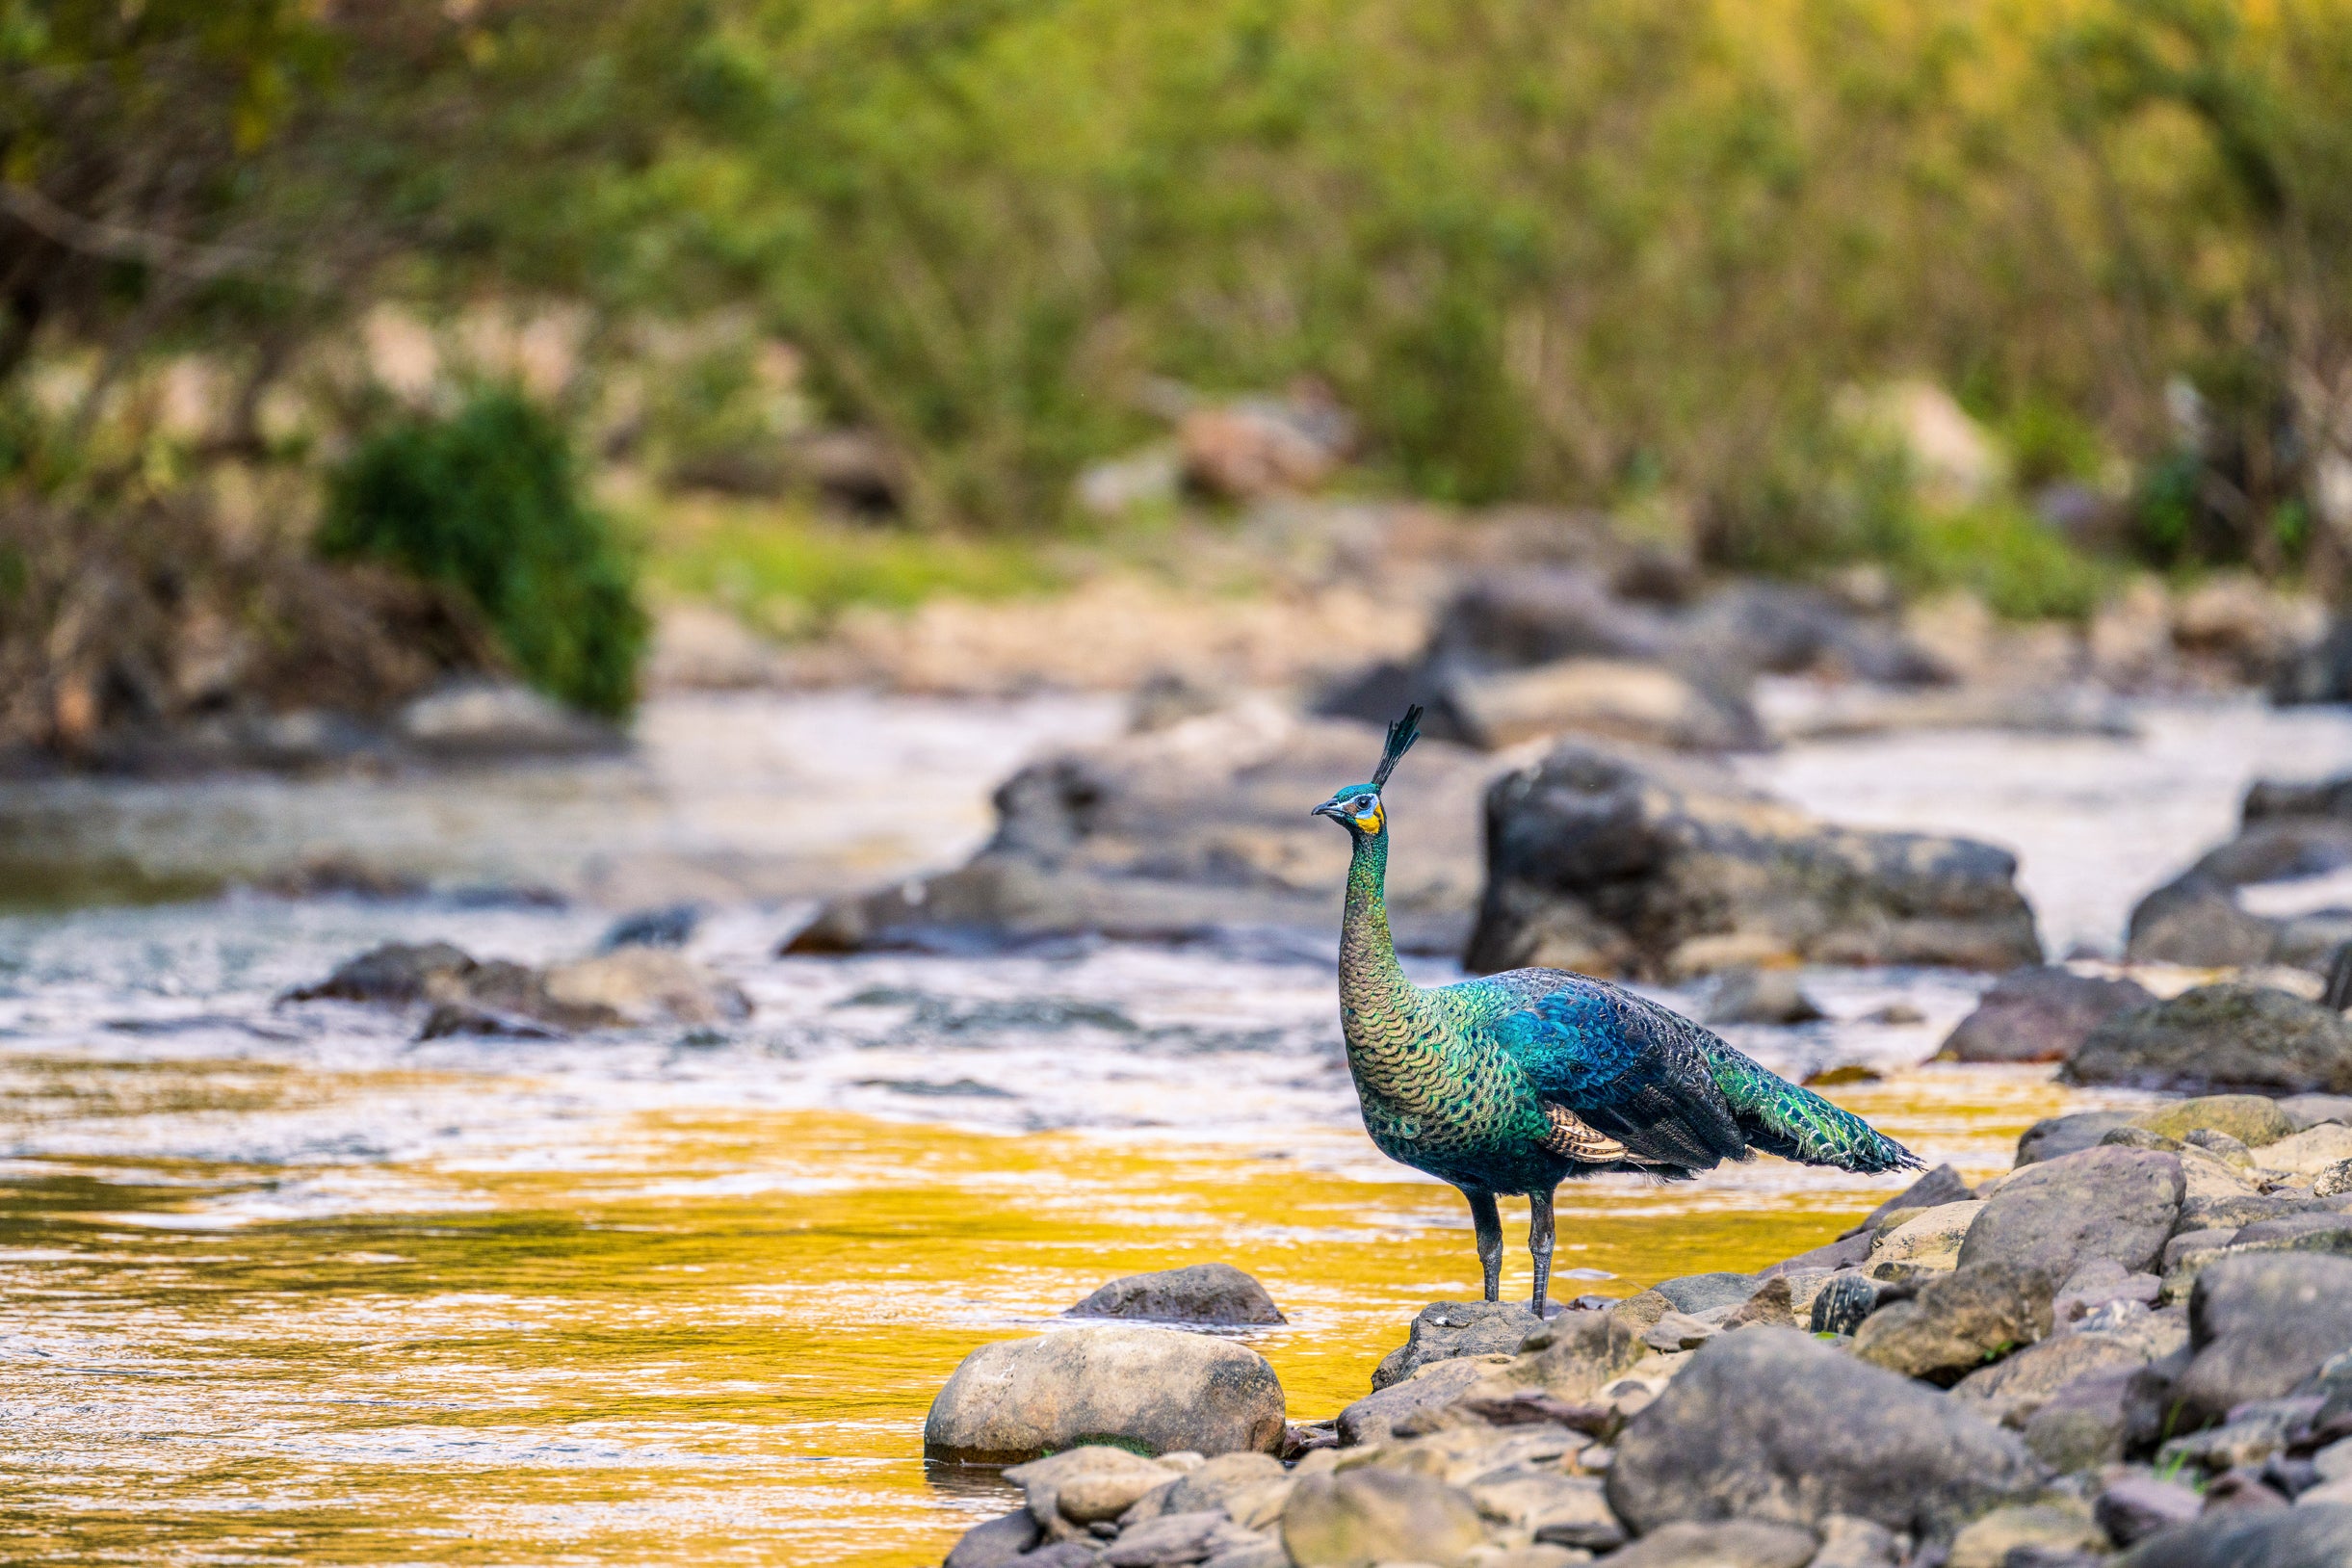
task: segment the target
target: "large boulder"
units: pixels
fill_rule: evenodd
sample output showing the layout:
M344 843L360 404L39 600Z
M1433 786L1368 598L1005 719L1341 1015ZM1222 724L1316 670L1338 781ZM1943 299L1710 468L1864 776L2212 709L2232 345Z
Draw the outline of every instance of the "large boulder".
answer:
M2001 1503L2027 1501L2043 1484L2043 1471L2018 1440L1943 1393L1837 1351L1795 1330L1759 1327L1718 1337L1700 1348L1660 1396L1629 1423L1608 1474L1608 1501L1638 1534L1683 1520L1711 1521L1748 1517L1816 1529L1830 1514L1849 1514L1922 1537L1947 1539L1963 1523Z
M2279 1095L2311 1092L2352 1093L2352 1022L2327 1008L2279 990L2236 983L2201 986L2161 1003L2110 1020L2092 1032L2061 1073L2069 1082L2201 1093L2243 1091Z
M1308 812L1335 789L1367 778L1379 755L1379 732L1348 722L1297 719L1266 704L1246 705L1029 764L995 791L996 831L987 845L963 868L828 903L784 948L794 954L889 950L969 951L1087 934L1148 940L1179 939L1237 928L1335 928L1350 849L1346 835ZM1387 881L1392 923L1400 946L1417 952L1459 951L1478 891L1477 799L1496 764L1453 745L1426 740L1385 790L1397 849Z
M1005 1464L1092 1442L1137 1448L1154 1453L1189 1450L1211 1454L1239 1450L1274 1451L1285 1429L1285 1402L1279 1379L1262 1355L1228 1340L1163 1328L1106 1325L984 1345L966 1357L933 1401L924 1428L926 1456L956 1462Z
M1838 828L1744 788L1728 771L1683 757L1577 740L1496 779L1484 797L1487 880L1466 963L1480 972L1542 963L1592 973L1676 977L1745 964L1915 963L2006 971L2039 959L2032 916L2014 882L2015 858L1990 846L1957 838Z
M1908 1376L1947 1386L2015 1348L2043 1340L2051 1332L2052 1283L2046 1271L1999 1261L1975 1264L1926 1283L1913 1297L1884 1306L1865 1320L1856 1333L1852 1351L1863 1360Z
M2034 965L2000 978L1945 1041L1941 1055L1952 1060L1983 1062L2042 1062L2066 1060L2096 1027L2115 1016L2152 1004L2156 999L2135 982L2078 975L2060 966Z
M2352 1347L2352 1258L2296 1252L2220 1258L2199 1272L2189 1304L2192 1360L2172 1387L2177 1430L2220 1421L2234 1405L2286 1396L2332 1356Z
M1659 666L1614 659L1571 658L1521 670L1454 677L1445 695L1466 739L1491 749L1569 732L1683 749L1716 751L1763 749L1765 735L1754 712L1742 701L1715 694Z
M1260 1282L1230 1264L1211 1263L1127 1276L1107 1283L1065 1312L1068 1317L1132 1319L1222 1326L1269 1325L1287 1321Z
M2106 1259L2130 1273L2149 1272L2160 1263L2165 1245L2178 1221L2186 1185L2179 1157L2163 1151L2103 1145L2024 1167L2005 1179L1972 1224L1958 1254L1959 1267L1997 1261L2043 1270L2054 1281L2064 1281L2090 1260Z

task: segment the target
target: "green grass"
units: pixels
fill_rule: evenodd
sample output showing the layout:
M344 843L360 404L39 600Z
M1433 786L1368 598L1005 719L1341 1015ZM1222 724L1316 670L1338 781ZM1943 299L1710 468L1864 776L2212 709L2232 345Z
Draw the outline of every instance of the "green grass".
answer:
M776 636L803 636L822 631L844 611L860 605L903 610L939 596L995 600L1039 594L1064 585L1067 575L1045 545L1022 540L988 540L830 522L787 506L694 501L670 504L645 525L649 573L662 587L681 595L715 600Z
M2111 570L2082 554L2030 513L2012 504L1990 504L1948 513L1916 515L1905 530L1893 565L1916 591L1965 587L1980 595L1997 614L2013 620L2087 619L2109 585Z

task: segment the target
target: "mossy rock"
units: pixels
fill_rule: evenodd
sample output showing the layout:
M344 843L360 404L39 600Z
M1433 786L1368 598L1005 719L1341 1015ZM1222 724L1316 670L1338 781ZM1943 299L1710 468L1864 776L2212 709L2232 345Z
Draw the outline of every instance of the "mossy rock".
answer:
M2176 1140L2200 1128L2226 1134L2253 1148L2262 1147L2295 1133L2295 1123L2268 1097L2245 1094L2200 1096L2165 1106L2133 1117L2132 1125Z

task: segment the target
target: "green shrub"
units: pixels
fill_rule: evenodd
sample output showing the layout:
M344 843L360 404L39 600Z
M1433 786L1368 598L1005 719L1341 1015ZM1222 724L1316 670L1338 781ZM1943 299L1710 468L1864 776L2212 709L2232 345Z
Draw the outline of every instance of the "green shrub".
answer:
M588 712L617 719L631 710L647 621L636 595L633 568L603 518L583 502L577 466L565 431L552 417L510 391L479 393L452 418L404 421L374 435L333 477L318 547L329 559L369 558L390 562L427 580L454 585L471 596L497 631L520 673L547 693Z
M1973 589L1998 614L2014 620L2086 619L2096 608L2109 574L2029 512L2012 504L1987 504L1948 513L1923 514L1917 520L1896 569L1918 588L1963 587Z

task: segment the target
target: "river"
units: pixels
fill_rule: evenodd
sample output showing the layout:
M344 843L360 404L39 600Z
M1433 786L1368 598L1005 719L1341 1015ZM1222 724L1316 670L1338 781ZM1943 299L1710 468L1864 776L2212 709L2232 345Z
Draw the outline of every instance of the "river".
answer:
M315 845L416 866L442 890L404 901L232 895L144 906L51 908L0 921L0 1556L43 1562L925 1563L1008 1495L986 1477L926 1473L918 1428L932 1391L973 1345L1036 1327L1110 1276L1220 1258L1263 1279L1291 1322L1251 1336L1281 1372L1294 1419L1336 1413L1423 1302L1475 1292L1477 1267L1459 1196L1381 1161L1354 1122L1328 962L1316 948L1079 946L1048 957L775 959L810 891L954 859L986 831L986 788L1028 749L1108 732L1116 710L1080 698L1001 706L748 695L657 704L638 762L472 780L45 787L28 802L143 868L194 866L207 841ZM2352 767L2352 719L2234 703L2144 709L2138 740L1937 734L1793 746L1746 765L1750 775L1827 815L1869 823L1964 828L2012 845L2052 950L2114 948L2130 901L2226 830L2246 779ZM729 1029L623 1032L582 1042L412 1041L412 1025L361 1008L275 999L375 941L445 937L480 954L540 961L591 947L616 903L644 895L715 901L692 951L745 985L758 1012ZM1929 1158L1989 1174L2031 1119L2096 1099L2057 1087L2046 1070L1921 1065L1982 980L1904 971L1808 973L1828 1023L1731 1032L1783 1072L1863 1061L1885 1075L1834 1092ZM1890 1185L1763 1161L1670 1189L1602 1181L1562 1195L1562 1286L1620 1294L1674 1272L1757 1266L1833 1237ZM562 906L483 895L519 881L574 894ZM1923 1023L1866 1021L1901 999ZM1506 1256L1506 1285L1526 1289L1524 1252Z

